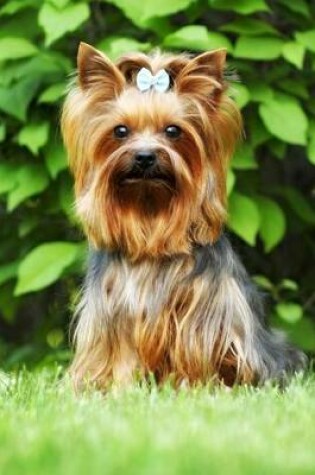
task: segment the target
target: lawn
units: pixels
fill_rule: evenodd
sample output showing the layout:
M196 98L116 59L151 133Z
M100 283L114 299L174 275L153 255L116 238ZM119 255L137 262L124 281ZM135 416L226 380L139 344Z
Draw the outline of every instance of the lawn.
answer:
M162 390L134 387L122 392L111 392L105 397L96 393L74 396L67 381L60 383L56 373L42 371L38 373L22 373L7 385L3 379L0 385L0 473L4 475L48 475L52 474L81 475L115 474L119 475L218 474L231 475L264 474L268 475L315 474L315 377L295 378L283 393L272 386L263 389L239 388L229 392L222 389L182 389L178 393L166 386Z

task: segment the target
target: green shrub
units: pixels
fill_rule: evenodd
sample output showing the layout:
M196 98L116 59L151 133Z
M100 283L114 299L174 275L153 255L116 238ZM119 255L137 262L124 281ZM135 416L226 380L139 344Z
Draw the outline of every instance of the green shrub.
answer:
M315 87L315 6L306 1L224 0L110 0L106 1L70 0L5 0L0 8L0 204L2 224L0 230L0 325L2 337L2 353L8 366L46 355L46 362L53 358L67 359L67 331L69 315L69 302L73 301L82 271L85 246L72 211L72 185L59 132L60 107L69 75L75 66L76 51L80 40L93 44L113 58L127 51L136 50L147 51L156 46L166 49L197 52L224 46L229 52L229 68L238 72L241 81L232 83L231 93L243 111L247 138L239 147L232 161L228 179L230 210L229 227L236 245L257 283L269 296L269 314L274 323L285 328L291 337L307 350L315 351L314 304L314 239L315 210L313 203L315 168L315 104L313 98Z

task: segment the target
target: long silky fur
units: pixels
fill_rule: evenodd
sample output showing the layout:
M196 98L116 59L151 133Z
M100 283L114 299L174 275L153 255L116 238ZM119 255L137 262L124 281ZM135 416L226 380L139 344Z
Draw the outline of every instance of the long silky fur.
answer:
M264 318L261 298L250 282L245 270L224 236L213 245L196 248L192 257L178 256L172 259L150 260L132 263L120 254L92 251L75 334L76 352L71 371L78 386L87 378L103 389L113 381L124 383L131 382L136 373L140 373L144 376L152 372L160 383L171 376L176 385L185 380L190 383L213 381L222 381L229 386L235 383L262 383L268 379L283 380L287 374L302 368L305 362L304 355L286 343L281 335L268 330Z
M87 45L81 45L78 58L78 73L65 103L62 118L62 130L75 180L76 208L91 247L89 267L75 321L75 356L70 370L76 386L81 387L85 381L91 381L104 390L112 383L125 384L131 382L136 374L145 377L152 372L159 383L171 377L175 384L220 381L228 385L236 383L261 383L269 379L283 380L286 375L302 368L305 363L304 355L286 343L281 336L269 330L264 319L261 298L250 283L245 270L222 232L226 217L226 168L242 129L242 122L238 109L226 93L227 86L224 76L225 51L215 51L192 58L187 55L135 54L124 57L114 64L99 52ZM132 162L134 153L145 146L157 150L159 165L168 179L161 182L146 180L136 184L121 184L120 180ZM164 67L172 78L172 89L162 94L151 91L142 94L135 88L135 75L143 66L155 73ZM124 142L118 143L113 136L113 127L124 122L135 132ZM174 122L183 129L182 139L170 143L162 133L165 127Z
M91 70L84 66L88 55L85 50L79 57L80 76L73 85L65 102L62 117L62 129L71 167L75 178L76 208L86 233L95 246L110 249L122 249L134 260L145 256L158 257L166 254L189 253L195 242L204 244L214 241L219 236L226 218L226 199L225 182L227 162L241 133L241 119L237 107L224 92L226 87L223 77L223 65L212 66L225 54L220 51L211 53L213 60L206 58L198 62L186 55L173 56L156 53L151 56L137 54L121 58L117 65L109 64L106 59L99 71L100 57L93 58L95 69ZM176 193L168 197L165 189L157 192L160 202L167 201L170 205L160 213L152 214L140 213L129 205L120 206L113 188L114 176L118 168L126 166L123 155L139 146L136 137L128 141L125 148L113 149L111 137L113 123L119 121L120 115L126 116L137 128L142 129L150 122L163 127L163 120L176 121L183 129L187 137L184 150L171 147L158 137L153 136L151 145L159 146L170 163L165 163L166 167L172 167L176 182ZM154 71L165 68L173 73L174 86L168 93L156 94L154 90L142 95L128 79L144 65ZM135 193L128 202L146 201L146 197ZM182 159L183 152L188 156L190 163Z

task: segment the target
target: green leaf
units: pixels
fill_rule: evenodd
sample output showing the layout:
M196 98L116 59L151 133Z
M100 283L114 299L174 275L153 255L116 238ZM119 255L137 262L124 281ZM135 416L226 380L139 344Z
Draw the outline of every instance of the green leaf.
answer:
M260 224L260 215L256 203L250 198L234 191L229 198L229 227L240 237L253 247L255 244L256 236L258 232Z
M246 15L260 11L269 11L269 7L264 0L208 0L209 5L214 8L222 10L234 11L235 12Z
M74 212L74 196L73 185L72 181L69 176L62 176L60 182L58 193L58 197L59 205L62 210L67 216L71 222L76 221L76 216Z
M23 38L13 37L7 37L3 38L0 38L0 61L10 60L23 58L35 55L38 51L37 47L36 47L29 41Z
M258 165L255 159L255 156L254 151L251 146L247 143L243 144L237 148L233 157L231 165L232 165L233 169L244 170L250 170L257 169Z
M259 109L259 114L267 129L274 136L288 143L300 145L306 145L306 134L308 126L307 118L298 100L288 95L277 93L272 99L267 102L260 104Z
M48 104L57 102L65 93L65 87L66 89L65 83L61 83L53 84L43 91L40 95L38 99L38 103L48 103Z
M292 209L301 220L308 224L313 225L315 224L315 211L308 201L305 198L297 189L289 187L281 190L281 194L284 195L287 201Z
M315 29L314 29L303 32L296 32L295 36L298 42L306 48L313 52L315 52Z
M227 195L229 196L233 190L235 185L236 179L236 177L234 173L231 169L228 169L227 176L227 180L226 184L227 190Z
M284 279L280 282L279 287L281 289L282 289L294 291L298 291L299 287L297 283L294 281L290 279Z
M114 60L124 54L128 53L132 51L134 52L139 51L147 51L151 48L151 44L144 42L140 42L132 38L124 37L116 37L112 36L105 39L96 45L98 49L105 52L110 58Z
M19 224L18 229L18 235L20 238L24 238L26 236L31 232L38 226L40 218L40 215L36 216L34 215L30 215L29 213L25 216L23 216L23 218Z
M54 283L61 276L65 269L75 262L78 255L80 245L76 243L64 242L51 242L40 245L32 250L20 263L18 271L18 281L14 293L16 296L42 289Z
M17 33L19 38L26 38L29 40L37 41L36 40L40 32L40 29L37 23L37 15L32 10L28 9L29 10L22 11L17 14L7 18L2 22L0 30L0 38L16 37Z
M65 335L64 334L63 330L58 328L50 331L48 333L46 337L46 340L48 344L51 348L57 348L64 340Z
M106 0L106 3L110 3L121 9L124 13L132 22L141 27L144 27L149 20L155 17L163 17L186 9L189 5L196 0L159 0L158 2L155 0L147 0L144 2L139 2L139 0Z
M151 19L146 21L145 21L141 27L141 29L146 29L150 30L156 34L160 40L158 41L162 41L162 39L172 32L174 28L171 24L169 17L155 17ZM194 2L194 0L191 1Z
M61 142L52 141L47 148L45 152L45 159L46 165L51 177L55 179L59 173L61 171L67 168L67 163L65 150Z
M4 161L0 162L0 194L6 193L11 190L15 187L17 181L16 176L19 168L15 165L11 163L6 163Z
M302 69L305 54L305 50L304 46L295 41L291 41L284 44L282 50L282 54L285 59L289 62L294 65L299 69Z
M305 17L309 17L310 15L309 5L303 0L294 1L290 0L279 0L279 4L280 3L284 5L290 10L295 13L299 13Z
M251 145L255 148L269 140L271 136L269 132L267 130L257 114L256 113L251 115L250 120L248 125L250 134L249 132L250 141Z
M209 32L205 26L197 25L192 25L183 27L171 34L165 37L163 43L164 47L195 50L208 50L220 48L225 48L230 52L232 49L232 44L224 35L214 32Z
M45 41L46 46L50 45L58 39L64 36L66 33L74 31L86 21L89 17L90 13L88 5L82 2L74 3L67 4L62 10L49 3L44 3L40 10L38 20L40 25L44 29L46 38Z
M69 2L70 4L70 0L48 0L49 2L49 3L53 4L56 8L61 9L65 8L65 7Z
M237 58L242 58L256 60L270 60L277 59L281 54L284 42L284 41L276 37L255 37L241 36L237 39L234 51L234 56Z
M235 101L239 107L241 109L247 105L250 101L251 97L250 98L250 93L247 87L242 84L234 82L230 87L229 91L228 92L230 96L234 98Z
M38 89L39 85L39 80L32 78L27 78L10 87L0 87L0 109L10 115L22 121L26 120L26 113L28 106L35 95Z
M217 49L224 48L229 52L233 52L233 48L232 44L229 39L225 36L217 32L211 31L209 32L208 33L208 47L205 49L213 50Z
M237 34L251 36L251 35L255 36L264 34L268 34L277 35L278 31L274 28L267 22L251 18L246 17L242 17L235 20L233 22L227 23L220 27L220 31L235 33Z
M257 80L254 82L248 82L247 86L249 90L251 101L256 102L266 102L273 98L273 91L271 87L264 83Z
M16 81L20 79L24 76L26 76L20 71L23 71L25 67L31 60L34 60L34 57L26 59L23 60L6 63L6 67L2 69L0 79L0 86L6 86L4 87L11 85L16 84ZM38 54L35 58L35 60L38 56Z
M0 143L4 141L6 136L6 126L4 122L0 122Z
M306 351L314 352L315 346L315 330L314 323L312 318L305 318L305 316L300 320L293 326L292 330L288 332L289 334L290 340L300 348Z
M8 282L3 284L0 288L0 306L2 318L7 322L10 323L14 322L19 303L19 299L13 298L13 286L11 282Z
M285 216L282 210L278 204L274 201L268 198L261 196L255 198L256 203L260 214L260 225L259 234L264 244L265 252L270 252L283 238L285 234L286 227L286 223Z
M288 323L293 324L297 322L301 319L303 315L303 311L302 307L298 304L290 302L282 302L278 304L277 304L275 308L278 316L283 320Z
M307 87L304 83L300 81L296 81L296 79L286 78L285 79L281 78L278 83L278 87L282 89L284 91L303 99L309 99L309 93Z
M59 52L50 50L51 51L46 51L29 60L24 69L22 68L20 74L33 74L40 75L45 82L55 82L55 78L62 79L72 71L73 67L72 63L68 57Z
M272 153L274 155L279 159L282 160L285 156L287 149L287 144L275 138L273 139L271 139L268 143L268 148Z
M309 126L308 135L307 154L309 160L314 166L315 164L315 120L311 120Z
M7 63L2 75L0 77L0 84L4 86L10 85L17 80L22 80L27 77L29 82L33 78L34 82L40 81L46 84L47 82L52 83L57 83L64 79L66 75L68 75L73 68L71 61L63 55L53 51L42 53L40 53L34 57L26 60L12 63Z
M263 275L257 275L253 276L253 281L261 288L268 291L272 291L274 287L273 283L265 276Z
M39 0L11 0L6 3L0 10L0 16L3 15L13 15L21 10L31 7L37 7L39 3Z
M22 146L26 146L34 155L38 155L39 149L43 147L47 142L49 134L49 122L40 122L38 123L31 123L23 127L18 134L17 139L17 143Z
M40 165L35 165L27 164L19 169L16 175L16 183L14 188L9 192L8 199L8 211L12 211L21 203L26 199L41 192L46 189L49 183L48 176L44 168Z
M9 280L10 280L16 276L18 265L18 261L16 261L6 264L0 266L0 285L1 285Z

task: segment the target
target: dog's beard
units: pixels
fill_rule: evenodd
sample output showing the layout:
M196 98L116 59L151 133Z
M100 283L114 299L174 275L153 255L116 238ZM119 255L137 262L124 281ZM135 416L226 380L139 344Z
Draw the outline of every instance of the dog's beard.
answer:
M106 247L110 249L118 249L128 254L132 259L136 259L142 255L165 255L176 252L188 252L189 246L187 232L192 219L194 205L197 201L198 186L187 164L179 162L183 159L173 151L168 152L164 150L158 157L156 165L149 170L141 171L134 166L131 160L131 151L117 151L106 159L98 170L94 170L94 176L91 184L87 188L86 197L79 201L78 211L86 227L86 231L98 247Z
M136 214L140 216L153 217L163 212L166 213L176 198L178 193L176 189L176 179L174 175L158 169L153 170L148 170L143 173L138 170L132 170L119 178L114 185L114 196L118 206L126 210L128 209Z
M161 149L157 154L157 159L155 164L149 168L143 169L132 160L132 152L124 153L116 160L112 164L104 173L108 175L106 193L115 204L119 208L124 212L134 213L140 217L149 219L162 213L168 216L176 200L181 200L181 195L185 187L186 195L188 184L184 183L185 177L180 171L175 169L174 164L175 158L178 164L180 159L178 156L174 157L175 153L171 156L172 151ZM184 175L190 174L186 166ZM190 177L189 182L193 179ZM121 219L125 216L122 214Z

